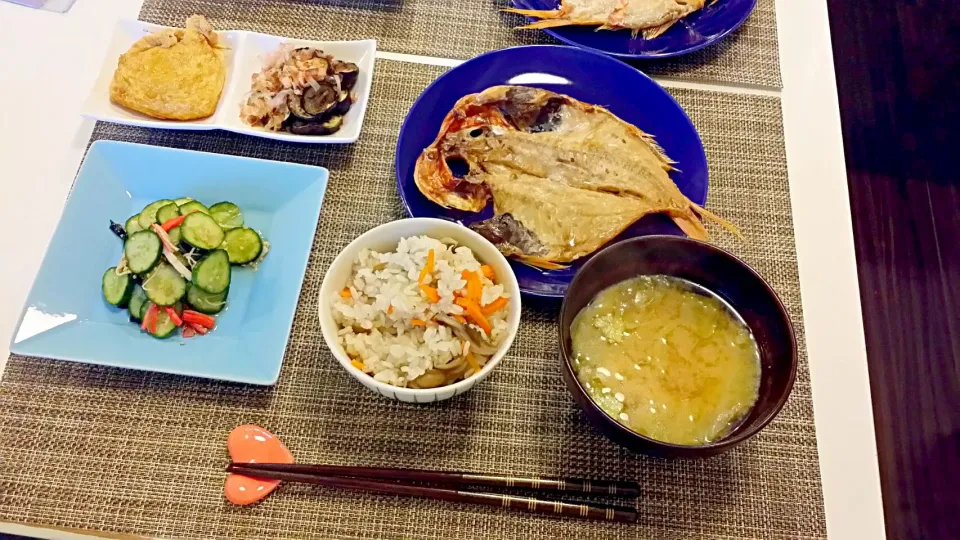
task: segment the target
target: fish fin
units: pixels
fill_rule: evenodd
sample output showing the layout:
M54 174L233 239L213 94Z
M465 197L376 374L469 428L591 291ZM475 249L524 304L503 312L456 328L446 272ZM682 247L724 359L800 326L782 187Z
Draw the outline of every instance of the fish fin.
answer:
M561 10L535 10L511 8L506 8L501 11L542 19L555 19L561 16Z
M736 225L722 218L698 205L691 202L691 206L695 212L703 218L715 222L742 241L746 241L746 238Z
M569 268L569 265L562 265L543 258L531 256L521 255L515 255L516 259L521 263L541 270L560 270Z
M536 21L526 25L516 27L516 29L540 29L567 26L573 25L584 24L586 23L575 23L566 19L546 19L542 20Z
M675 166L678 163L670 158L656 140L654 136L641 130L635 126L630 126L635 129L641 139L651 147L653 151L661 161L665 170L668 171L680 171Z
M708 237L708 233L702 222L692 213L678 215L670 213L670 217L674 222L688 237L698 240L706 240Z
M646 39L653 39L660 36L675 24L678 20L673 20L659 26L648 28L642 30L643 37Z

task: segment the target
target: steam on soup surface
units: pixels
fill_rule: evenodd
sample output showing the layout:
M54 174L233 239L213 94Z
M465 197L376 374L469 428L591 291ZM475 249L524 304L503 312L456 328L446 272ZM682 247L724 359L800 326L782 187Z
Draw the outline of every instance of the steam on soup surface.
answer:
M701 445L714 441L731 429L751 408L757 399L760 379L759 350L751 331L724 301L702 288L684 280L668 276L639 276L619 283L602 291L575 318L571 330L575 372L592 399L605 411L624 425L645 436L664 442L683 445Z

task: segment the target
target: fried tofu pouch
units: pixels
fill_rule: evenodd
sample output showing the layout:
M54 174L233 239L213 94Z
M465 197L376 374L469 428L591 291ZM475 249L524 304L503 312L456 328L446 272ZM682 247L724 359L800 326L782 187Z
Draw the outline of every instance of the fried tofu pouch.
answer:
M218 46L218 37L204 16L194 15L187 19L186 29L169 29L153 33L139 40L120 58L110 86L110 99L115 103L155 118L174 120L194 120L210 116L215 112L225 82L226 70L222 51Z

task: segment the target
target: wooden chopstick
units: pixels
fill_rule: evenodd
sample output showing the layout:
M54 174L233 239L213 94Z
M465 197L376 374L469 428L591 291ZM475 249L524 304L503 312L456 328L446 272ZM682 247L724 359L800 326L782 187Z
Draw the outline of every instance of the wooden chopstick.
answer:
M534 513L557 515L586 519L597 519L620 522L636 522L638 512L633 508L588 504L576 504L525 497L521 497L491 493L475 492L362 478L330 476L313 473L301 473L249 467L254 464L235 464L228 465L227 472L260 478L314 484L338 488L387 494L414 496L457 502L462 502L514 509Z
M326 476L354 477L371 479L396 480L452 485L480 485L515 488L524 488L576 493L584 493L622 497L638 497L640 488L637 482L628 481L546 478L503 476L474 473L461 473L416 469L320 465L285 464L273 463L237 463L232 465L241 466L249 470L314 474Z

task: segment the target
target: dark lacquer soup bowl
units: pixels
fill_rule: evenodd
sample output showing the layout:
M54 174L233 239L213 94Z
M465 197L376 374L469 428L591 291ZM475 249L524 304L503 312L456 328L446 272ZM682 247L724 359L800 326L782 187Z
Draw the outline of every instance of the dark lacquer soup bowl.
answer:
M560 340L563 359L561 368L564 381L592 424L612 440L635 451L662 457L698 458L711 456L727 451L756 434L778 414L789 396L796 375L797 351L793 328L782 303L768 284L750 267L734 256L712 245L682 237L665 235L640 237L609 246L590 259L575 276L563 301L560 318ZM666 443L642 435L621 424L595 404L582 386L573 369L571 327L577 314L601 291L620 282L642 275L668 275L686 280L717 294L736 311L752 332L758 346L761 366L758 398L754 405L730 431L713 442L696 446L689 446Z

